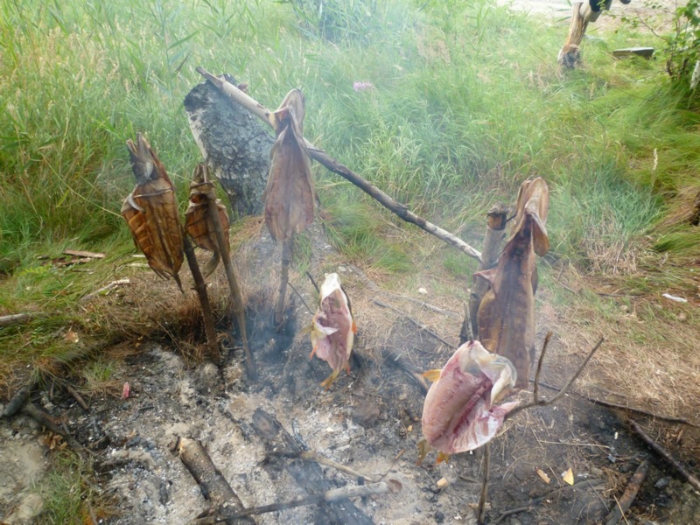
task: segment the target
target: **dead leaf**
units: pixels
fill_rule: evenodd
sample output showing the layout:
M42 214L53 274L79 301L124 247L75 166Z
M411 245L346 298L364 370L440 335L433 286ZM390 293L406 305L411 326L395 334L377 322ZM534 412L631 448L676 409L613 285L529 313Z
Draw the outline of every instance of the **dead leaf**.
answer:
M550 478L545 472L538 468L537 470L536 468L536 472L541 479L547 484L548 484L551 482Z
M69 329L66 333L64 337L66 342L70 343L75 344L79 342L79 336L76 332L71 329Z
M562 477L565 482L570 485L574 485L574 477L573 472L571 467L567 471L562 474Z

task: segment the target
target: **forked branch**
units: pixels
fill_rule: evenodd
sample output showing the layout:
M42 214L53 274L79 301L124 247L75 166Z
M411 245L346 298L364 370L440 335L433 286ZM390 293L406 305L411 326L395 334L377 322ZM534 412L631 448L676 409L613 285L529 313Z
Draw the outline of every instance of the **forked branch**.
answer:
M589 353L586 358L575 373L557 394L551 400L541 399L537 396L539 391L538 384L543 360L550 338L549 333L545 340L538 364L535 381L535 385L533 389L533 398L531 402L517 407L507 414L506 419L510 419L521 411L538 406L547 406L553 404L565 395L575 381L580 375L585 367L604 341L604 337L601 338Z

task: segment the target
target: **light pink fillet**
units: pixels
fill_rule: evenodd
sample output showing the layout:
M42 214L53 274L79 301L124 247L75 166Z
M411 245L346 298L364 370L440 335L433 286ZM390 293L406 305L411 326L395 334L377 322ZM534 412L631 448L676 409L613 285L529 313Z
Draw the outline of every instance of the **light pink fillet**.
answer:
M328 274L321 288L321 301L320 306L314 317L311 336L313 347L312 354L329 363L334 372L325 386L329 386L343 367L349 371L349 364L356 328L350 311L348 299L341 287L339 278L336 273Z
M422 420L422 430L428 444L446 455L472 450L484 445L494 437L502 425L505 415L519 403L511 402L499 406L494 404L510 393L510 389L515 385L516 375L515 369L508 359L488 352L479 342L475 341L464 344L455 352L440 373L439 379L432 385L425 399Z

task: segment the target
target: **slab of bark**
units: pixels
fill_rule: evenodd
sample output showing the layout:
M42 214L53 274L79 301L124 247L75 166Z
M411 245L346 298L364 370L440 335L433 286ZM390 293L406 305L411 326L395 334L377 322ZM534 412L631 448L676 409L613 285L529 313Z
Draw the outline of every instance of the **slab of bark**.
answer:
M209 167L218 179L231 202L232 209L239 217L249 215L260 215L263 210L262 196L265 189L270 165L270 151L275 139L261 124L258 120L241 106L231 104L227 96L210 83L206 82L196 86L189 92L184 101L184 106L189 118L190 127L196 142ZM227 79L235 84L234 78Z
M304 451L302 446L286 431L275 417L261 409L257 409L253 415L253 429L264 440L266 452L287 455L301 455ZM316 463L303 460L304 459L283 459L286 469L304 491L310 495L328 491L333 488L331 482L326 479L320 466ZM345 499L319 506L316 519L316 524L371 525L375 523L349 500Z

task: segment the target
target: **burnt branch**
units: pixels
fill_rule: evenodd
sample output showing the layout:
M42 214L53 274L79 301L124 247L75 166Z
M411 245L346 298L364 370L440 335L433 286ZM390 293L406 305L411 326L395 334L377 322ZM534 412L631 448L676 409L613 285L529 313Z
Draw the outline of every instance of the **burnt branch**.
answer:
M608 516L605 525L617 525L631 506L646 476L648 469L648 461L643 461L636 470L625 490L622 497L617 502L617 504ZM626 517L624 522L627 522Z
M664 459L680 473L691 485L696 490L700 491L700 480L683 467L678 461L673 458L669 452L650 437L635 420L630 420L630 424L634 430L648 446Z

